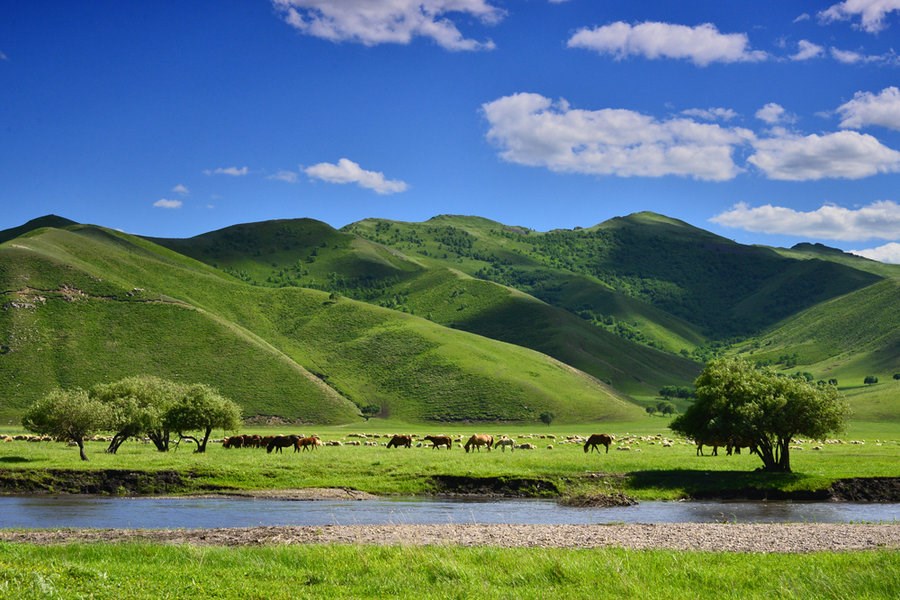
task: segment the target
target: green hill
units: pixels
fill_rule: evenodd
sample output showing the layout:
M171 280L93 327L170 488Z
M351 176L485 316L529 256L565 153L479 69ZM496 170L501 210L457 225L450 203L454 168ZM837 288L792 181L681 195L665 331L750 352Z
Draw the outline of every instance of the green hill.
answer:
M0 348L0 384L5 396L0 414L12 419L31 401L56 385L85 386L140 373L210 383L243 405L246 415L272 415L325 423L351 422L359 418L359 406L378 405L383 415L413 420L487 420L536 421L542 411L551 411L563 422L632 418L641 412L607 386L575 369L536 352L441 326L418 317L309 289L253 286L184 255L142 239L98 227L72 225L65 229L39 228L0 244ZM378 249L375 254L390 263L392 253Z
M239 225L185 240L157 239L153 241L221 268L255 285L286 287L302 286L337 292L364 301L422 316L436 323L536 350L577 368L632 396L653 397L661 386L673 383L686 384L696 376L699 367L689 359L626 339L568 311L496 282L475 278L445 261L422 255L410 258L408 246L420 238L392 232L393 249L350 233L336 231L325 224L305 219ZM674 319L659 313L656 318L691 337L691 332ZM495 224L489 221L468 218L488 228ZM623 296L603 290L611 299ZM646 313L656 310L645 305Z

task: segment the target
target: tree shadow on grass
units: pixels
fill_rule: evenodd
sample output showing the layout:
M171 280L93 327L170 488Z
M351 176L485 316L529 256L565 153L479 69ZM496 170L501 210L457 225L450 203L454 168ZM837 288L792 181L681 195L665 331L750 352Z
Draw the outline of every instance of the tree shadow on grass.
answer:
M713 471L686 469L670 469L668 470L649 470L632 472L627 474L628 487L640 490L656 489L670 491L682 491L689 497L695 499L729 499L768 500L786 499L805 500L824 500L831 497L830 489L797 489L809 487L801 483L810 477L796 473L769 473L753 471Z
M0 457L0 463L20 463L33 462L32 460L24 457L18 456L9 456L5 457Z

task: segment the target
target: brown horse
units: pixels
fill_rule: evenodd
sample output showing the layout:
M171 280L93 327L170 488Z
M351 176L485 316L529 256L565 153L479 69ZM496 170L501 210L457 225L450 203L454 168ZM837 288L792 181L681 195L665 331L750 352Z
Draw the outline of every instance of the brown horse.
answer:
M321 442L317 436L314 435L312 436L300 438L298 437L294 445L294 451L296 452L300 451L313 450L317 449Z
M584 452L587 453L592 450L595 450L599 452L599 446L601 445L605 446L607 454L609 451L609 447L614 439L614 437L608 434L602 433L604 434L591 434L584 445Z
M281 454L283 448L288 447L295 446L300 436L295 435L276 435L269 441L266 447L267 453L271 453L274 450Z
M476 434L471 436L464 446L466 452L468 453L472 447L480 452L481 446L486 446L489 452L493 445L493 436L486 434Z
M433 450L441 446L446 446L449 451L452 447L453 441L451 437L443 435L435 436L430 435L423 438L424 441L430 441L433 445Z
M394 435L391 440L387 444L387 448L397 447L401 447L412 448L412 436L408 435Z

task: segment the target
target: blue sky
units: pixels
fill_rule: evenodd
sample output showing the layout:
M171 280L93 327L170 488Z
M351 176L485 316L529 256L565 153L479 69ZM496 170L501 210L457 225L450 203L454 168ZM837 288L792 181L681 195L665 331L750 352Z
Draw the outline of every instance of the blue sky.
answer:
M900 0L793 1L469 0L234 0L226 2L37 2L14 0L0 10L0 230L49 213L145 235L183 238L238 223L309 216L337 227L368 217L421 221L438 214L477 215L538 230L587 226L644 209L662 213L742 242L789 246L802 240L869 252L869 256L900 263Z

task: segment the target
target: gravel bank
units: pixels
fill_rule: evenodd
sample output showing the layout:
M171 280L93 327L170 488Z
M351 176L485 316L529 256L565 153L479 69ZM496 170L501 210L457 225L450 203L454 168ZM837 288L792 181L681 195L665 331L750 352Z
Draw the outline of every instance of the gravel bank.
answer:
M0 542L46 543L145 542L171 544L224 545L331 544L494 546L498 547L591 548L612 547L637 549L701 550L705 551L802 553L818 551L853 551L883 549L900 550L900 524L869 525L827 524L648 524L644 525L420 525L226 528L195 530L38 530L21 531L0 530Z

